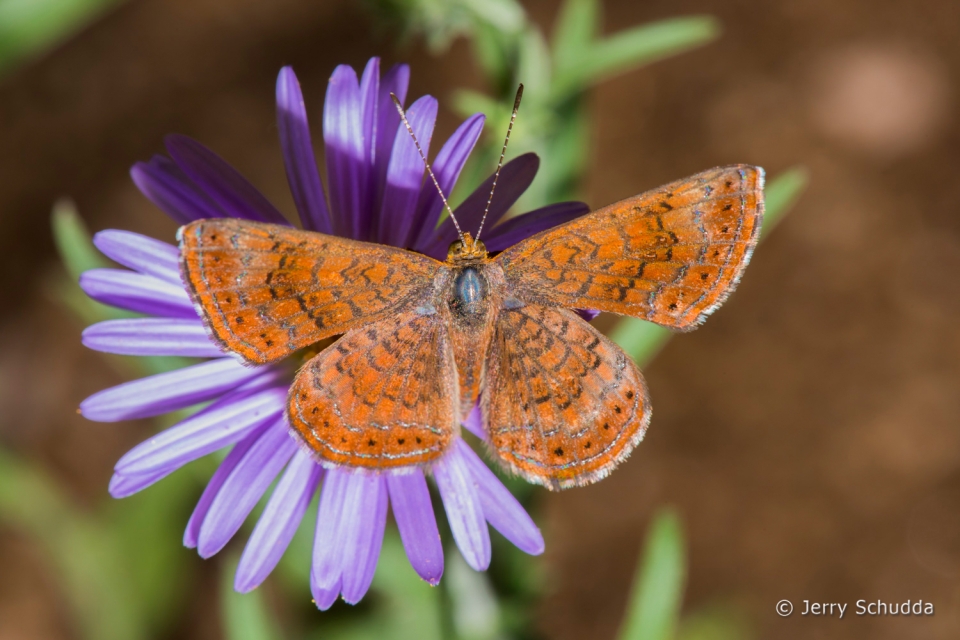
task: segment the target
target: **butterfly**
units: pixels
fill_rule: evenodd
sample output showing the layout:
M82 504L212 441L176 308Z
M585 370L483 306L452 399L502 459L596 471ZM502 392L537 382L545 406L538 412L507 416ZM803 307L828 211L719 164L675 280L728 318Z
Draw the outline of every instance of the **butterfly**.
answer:
M758 240L763 214L763 169L736 164L712 169L598 210L528 238L493 257L468 232L452 245L445 263L412 251L265 223L234 219L201 219L179 230L183 280L217 344L255 366L278 362L325 339L342 336L306 362L296 374L288 396L287 416L290 426L322 463L373 470L428 465L442 455L459 435L459 426L479 398L482 423L492 452L510 471L552 489L589 484L606 476L642 439L652 414L645 381L632 359L572 309L593 309L640 318L679 331L692 330L717 308L736 286Z

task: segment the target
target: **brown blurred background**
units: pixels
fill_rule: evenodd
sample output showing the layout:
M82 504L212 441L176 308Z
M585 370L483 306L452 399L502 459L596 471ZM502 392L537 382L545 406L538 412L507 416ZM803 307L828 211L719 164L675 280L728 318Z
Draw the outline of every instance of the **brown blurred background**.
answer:
M809 167L811 183L803 199L758 251L738 292L700 331L675 338L646 371L655 409L652 430L632 458L607 480L589 488L539 495L550 589L539 609L537 626L547 638L612 638L620 621L643 532L656 505L676 504L688 531L690 564L685 612L720 606L743 612L761 638L960 638L960 178L960 4L948 1L804 0L702 2L605 0L606 30L677 15L710 13L725 25L720 42L603 83L591 97L596 142L584 194L595 207L715 165L734 162L761 164L772 175L799 162ZM273 85L279 66L291 63L299 75L317 136L327 76L339 62L361 67L371 54L412 64L411 96L430 93L441 99L439 134L445 138L458 122L448 107L451 87L484 88L464 41L437 59L415 41L402 46L377 29L362 5L346 1L262 0L131 0L59 48L0 82L0 441L54 471L81 505L103 497L114 461L147 433L147 425L89 423L73 412L84 396L121 380L100 358L80 347L80 325L45 293L44 283L58 267L49 230L49 210L56 197L71 196L92 230L121 226L171 241L175 226L138 193L126 174L130 165L159 151L167 132L191 134L227 158L288 213L292 212L274 125ZM0 525L0 638L74 638L56 583L33 542ZM851 611L857 599L934 602L933 617L856 617ZM803 600L850 603L845 619L800 617ZM176 637L218 637L200 601ZM533 19L550 31L559 2L536 0L524 3ZM790 618L778 618L773 606L786 597L799 608Z

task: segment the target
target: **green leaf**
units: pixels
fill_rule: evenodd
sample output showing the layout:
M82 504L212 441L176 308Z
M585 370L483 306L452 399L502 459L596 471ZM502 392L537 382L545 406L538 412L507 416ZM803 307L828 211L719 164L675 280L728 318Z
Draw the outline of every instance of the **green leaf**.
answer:
M578 92L597 82L636 67L704 45L716 39L720 33L719 21L709 15L669 19L620 32L594 44L592 48L581 56L577 64L565 68L563 76L558 76L554 89L555 96L561 98L571 93Z
M501 626L500 613L500 606L486 573L473 571L458 552L446 553L445 582L451 599L453 620L457 633L457 637L463 640L493 640L500 637Z
M590 46L596 36L599 13L599 8L597 0L567 0L561 8L554 30L552 39L554 63L558 71L574 65L576 61Z
M548 46L540 30L535 28L526 29L520 41L516 82L524 84L524 102L527 106L527 110L536 109L548 100L548 94L550 90L551 64ZM511 100L509 108L511 113L513 105Z
M66 306L71 309L87 324L92 324L103 320L136 317L136 314L99 303L85 296L77 284L80 275L86 270L113 266L93 245L90 234L72 202L65 198L55 203L52 213L51 224L54 242L68 275L68 282L54 282L51 287L55 296Z
M419 578L409 563L398 532L391 527L386 532L372 587L382 602L382 615L385 629L389 630L388 637L392 640L442 640L440 591Z
M463 5L468 8L479 18L504 33L511 34L518 32L523 29L526 24L526 15L523 8L514 0L459 0Z
M62 261L69 275L75 281L86 270L113 266L93 245L90 234L71 200L62 199L55 203L52 212L51 224L55 244Z
M239 559L235 556L221 566L220 587L220 602L223 628L226 640L279 640L282 635L263 597L263 590L259 588L245 594L236 593L233 588L234 576Z
M112 532L87 515L72 506L73 501L61 492L56 483L39 467L19 459L0 449L0 521L19 529L39 542L58 577L68 610L76 620L82 637L92 640L138 640L147 636L146 626L138 614L138 608L129 578L127 565L117 546Z
M486 117L488 122L492 120L498 120L503 118L503 114L506 110L501 103L486 95L475 91L463 89L453 92L453 106L456 111L463 116L466 117L475 113L483 113Z
M471 36L474 57L493 87L499 88L512 81L511 71L514 63L516 44L516 38L505 34L493 26L485 23L477 23L472 27Z
M682 620L676 635L676 640L744 640L755 637L750 617L746 612L732 604L714 604L685 616Z
M205 475L197 474L194 469L181 469L154 485L121 501L108 501L104 521L116 539L117 553L122 555L130 578L130 586L137 605L138 615L153 632L169 631L169 625L177 620L190 595L188 585L192 584L194 562L190 562L192 554L182 546L183 526L189 517L193 503L199 495L212 470L211 460L193 463L207 471Z
M120 0L0 0L0 74L10 70L19 61L50 47L93 20L111 6L118 4Z
M49 285L54 297L77 315L87 325L110 319L138 317L138 314L99 303L87 297L77 285L80 274L90 269L115 266L102 255L93 244L90 234L72 202L65 199L55 203L52 213L51 224L55 245L68 274L67 280L58 278ZM137 375L162 373L185 367L198 361L194 359L173 356L127 357L104 354L124 374Z
M669 330L650 322L630 317L623 317L609 333L609 337L624 349L626 353L632 357L638 366L642 367L649 363L673 334Z
M761 240L774 228L797 201L809 182L809 173L805 167L798 165L781 173L769 182L765 188L765 211L763 224L761 232Z
M672 640L677 623L681 606L686 573L685 545L679 517L671 510L663 510L655 515L648 534L642 561L635 578L624 623L618 636L620 640Z

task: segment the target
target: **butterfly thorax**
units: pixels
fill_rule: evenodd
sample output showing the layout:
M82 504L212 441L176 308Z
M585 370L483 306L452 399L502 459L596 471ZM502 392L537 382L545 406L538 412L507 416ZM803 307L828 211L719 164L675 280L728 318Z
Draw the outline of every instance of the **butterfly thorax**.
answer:
M469 257L466 251L448 262L446 274L439 279L436 291L440 305L445 307L444 314L447 318L448 333L458 371L461 417L465 417L477 399L481 382L483 366L506 284L502 270L497 264L486 257L481 245L478 252Z
M451 266L452 281L448 297L448 305L454 317L467 324L484 320L489 307L490 284L485 273L489 268L490 261L484 244L466 232L461 240L456 241L449 247L447 262Z

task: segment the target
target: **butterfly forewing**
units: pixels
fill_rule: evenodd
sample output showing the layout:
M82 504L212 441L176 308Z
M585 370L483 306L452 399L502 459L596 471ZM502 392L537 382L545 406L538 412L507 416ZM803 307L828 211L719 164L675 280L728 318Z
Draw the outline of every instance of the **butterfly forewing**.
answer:
M576 314L568 310L529 304L518 308L501 310L488 357L482 409L491 445L510 468L528 480L554 489L592 483L608 474L642 438L651 416L645 383L636 365L614 344Z
M200 220L180 229L182 276L209 329L222 347L238 354L251 363L263 364L280 360L295 351L329 337L394 314L412 300L419 299L430 286L441 262L404 250L270 224L230 219Z
M454 438L458 421L457 374L445 321L431 307L406 310L360 329L354 329L309 362L296 376L288 401L288 418L291 425L323 460L340 465L370 468L390 468L423 464L439 456Z
M589 308L637 317L676 329L691 329L704 320L735 287L758 239L763 215L763 170L756 167L737 165L710 170L604 208L536 235L497 256L514 291L522 300L572 308Z

